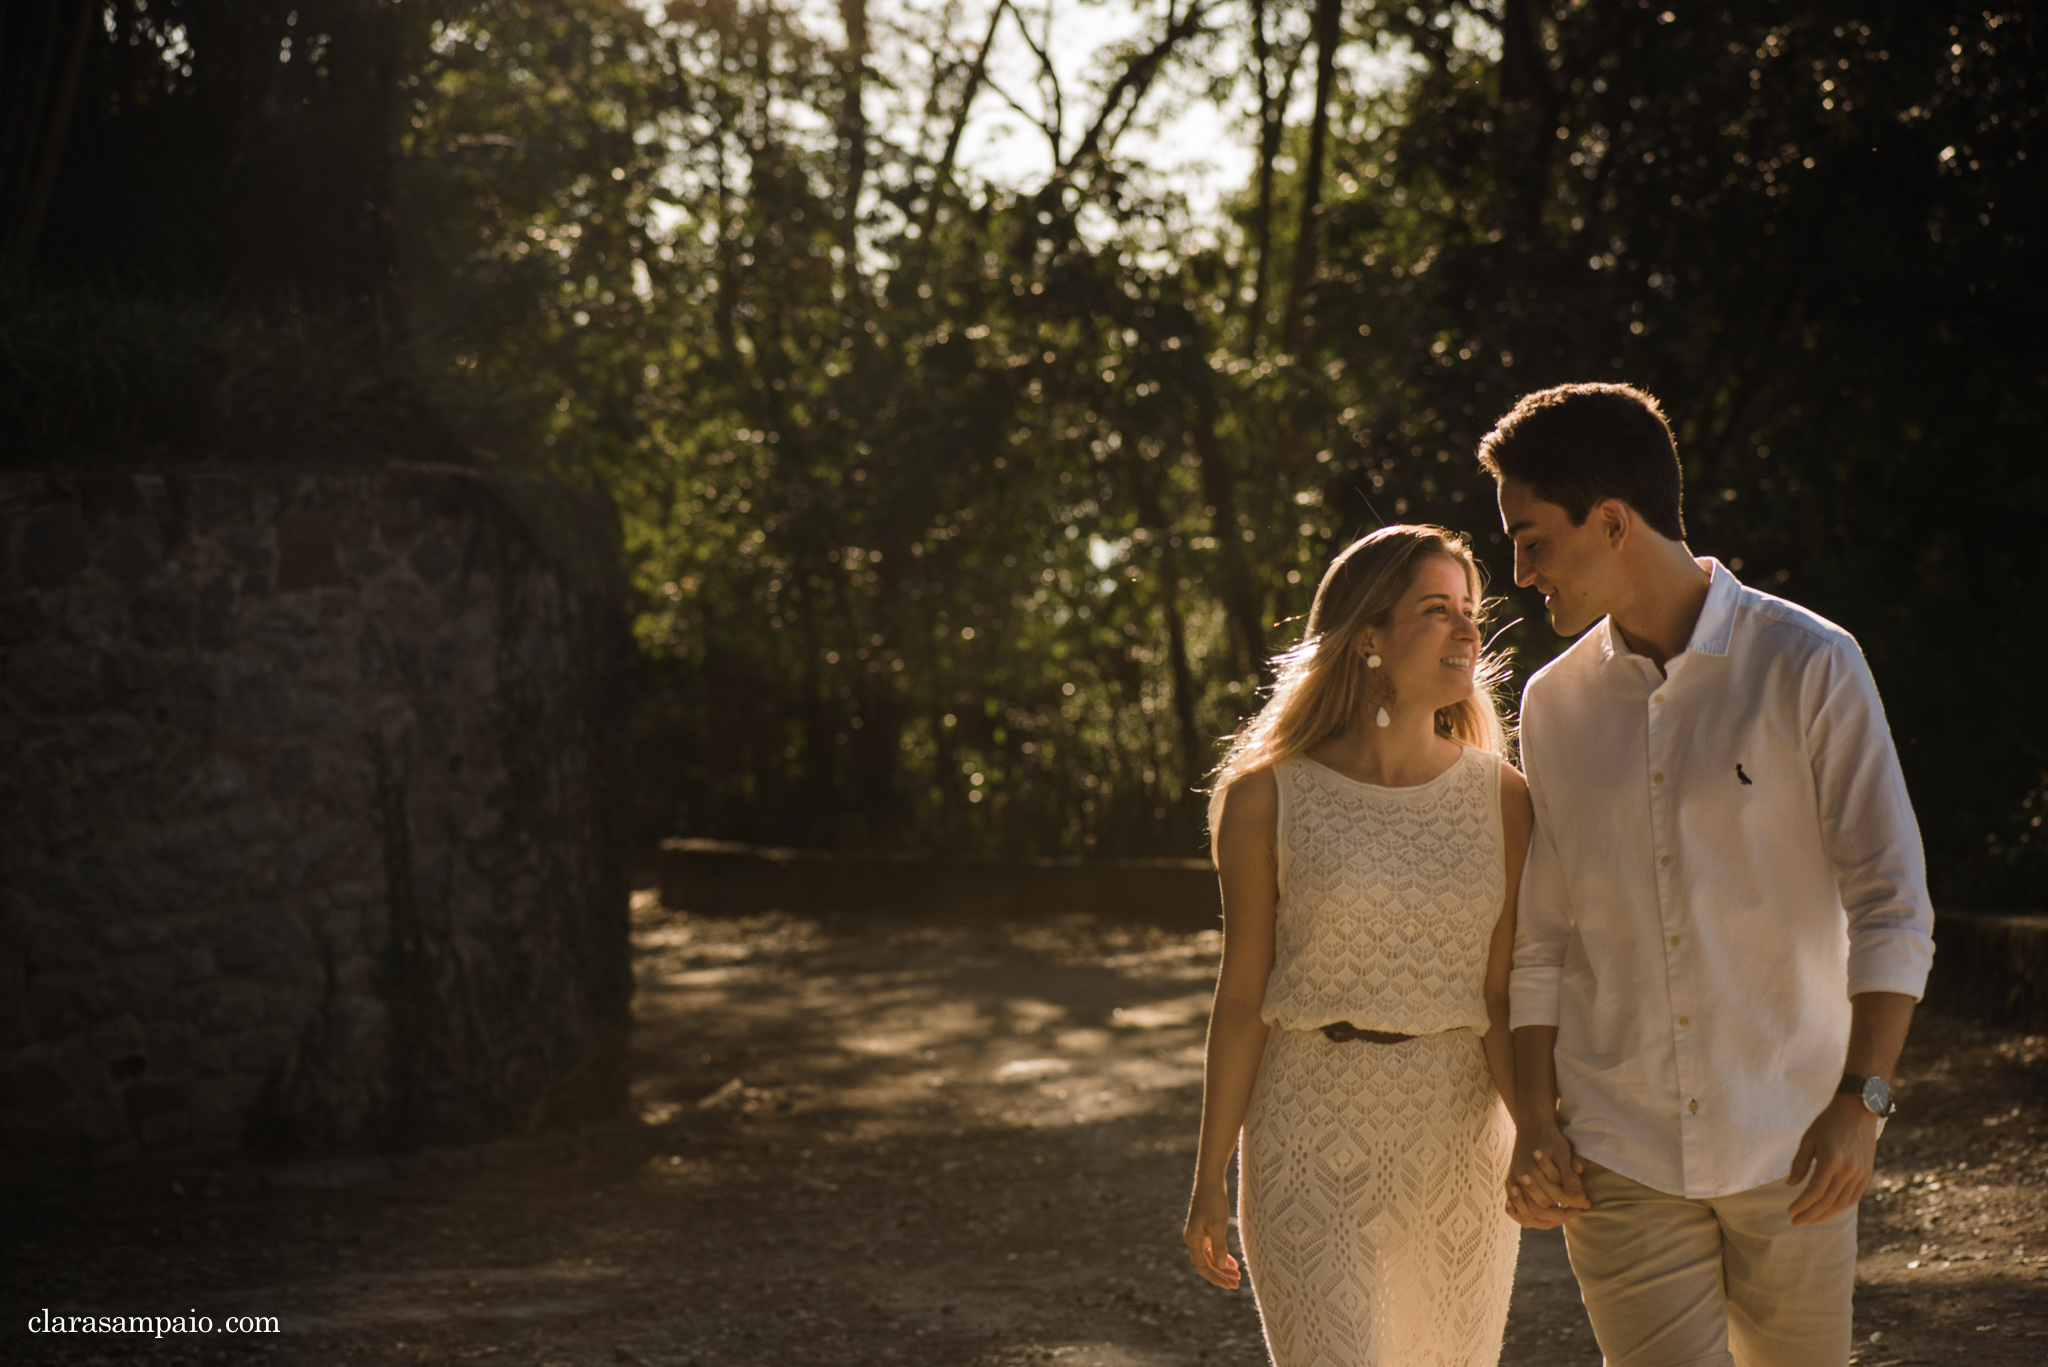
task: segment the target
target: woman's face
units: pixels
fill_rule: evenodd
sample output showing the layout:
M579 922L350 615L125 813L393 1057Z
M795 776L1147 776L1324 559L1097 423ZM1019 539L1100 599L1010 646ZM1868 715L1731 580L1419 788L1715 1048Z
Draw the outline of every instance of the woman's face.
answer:
M1469 696L1474 688L1474 670L1482 643L1476 617L1480 605L1463 563L1449 556L1435 555L1422 562L1385 626L1365 631L1359 647L1362 654L1377 653L1382 659L1380 670L1393 685L1398 706L1422 705L1433 711Z

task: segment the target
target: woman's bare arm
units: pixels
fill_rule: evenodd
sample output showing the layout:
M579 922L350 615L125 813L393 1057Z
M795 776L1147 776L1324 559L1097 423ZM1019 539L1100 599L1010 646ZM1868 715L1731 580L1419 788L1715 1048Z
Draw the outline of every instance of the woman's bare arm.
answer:
M1506 871L1504 904L1491 938L1484 989L1490 1028L1483 1040L1487 1062L1495 1087L1512 1115L1516 1113L1517 1084L1515 1044L1510 1028L1509 990L1515 938L1516 914L1522 870L1526 860L1534 824L1533 805L1525 778L1514 767L1503 762L1501 800ZM1535 1222L1524 1191L1510 1179L1507 1194L1507 1212L1526 1226Z
M1238 779L1221 795L1214 844L1223 902L1224 946L1207 1042L1201 1126L1194 1184L1184 1237L1197 1272L1216 1285L1235 1289L1242 1277L1237 1260L1228 1252L1228 1163L1237 1146L1270 1028L1260 1019L1264 995L1274 956L1274 930L1278 896L1277 859L1278 784L1271 770L1261 770Z
M1533 810L1526 781L1517 770L1503 762L1500 795L1505 852L1505 901L1491 937L1483 987L1490 1027L1484 1039L1487 1061L1496 1089L1512 1114L1515 1108L1515 1063L1509 1023L1509 987L1515 936L1515 917L1521 871L1527 855L1533 823Z

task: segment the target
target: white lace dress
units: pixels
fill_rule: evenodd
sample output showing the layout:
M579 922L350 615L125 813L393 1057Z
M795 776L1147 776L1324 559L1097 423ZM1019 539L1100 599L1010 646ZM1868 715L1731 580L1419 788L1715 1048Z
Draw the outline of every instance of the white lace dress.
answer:
M1491 1084L1480 1040L1489 1026L1482 990L1489 940L1502 908L1505 878L1497 757L1469 747L1444 775L1414 788L1386 788L1353 781L1305 757L1279 765L1279 887L1276 954L1262 1013L1273 1027L1243 1129L1239 1190L1241 1233L1272 1359L1280 1367L1491 1367L1498 1362L1518 1247L1518 1228L1501 1209L1513 1127ZM1418 1037L1403 1043L1332 1042L1320 1028L1335 1023Z

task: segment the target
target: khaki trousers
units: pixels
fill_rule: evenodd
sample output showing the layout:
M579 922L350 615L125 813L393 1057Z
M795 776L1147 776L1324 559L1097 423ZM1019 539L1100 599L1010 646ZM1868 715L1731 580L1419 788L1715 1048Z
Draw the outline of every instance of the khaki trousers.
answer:
M1780 1181L1728 1196L1696 1199L1663 1193L1588 1161L1582 1179L1593 1206L1564 1227L1570 1258L1606 1367L1846 1367L1850 1351L1858 1217L1854 1207L1816 1225L1793 1228L1786 1211L1798 1191Z

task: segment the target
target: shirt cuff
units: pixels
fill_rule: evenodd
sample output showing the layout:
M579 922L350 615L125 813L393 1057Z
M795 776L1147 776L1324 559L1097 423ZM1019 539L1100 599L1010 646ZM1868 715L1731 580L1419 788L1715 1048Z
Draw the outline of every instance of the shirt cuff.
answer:
M1923 997L1934 950L1932 939L1915 928L1858 933L1852 941L1847 974L1849 996L1875 991L1898 993L1918 1000Z
M1510 980L1510 1030L1528 1026L1556 1026L1559 1022L1559 998L1562 967L1555 964L1513 968Z

